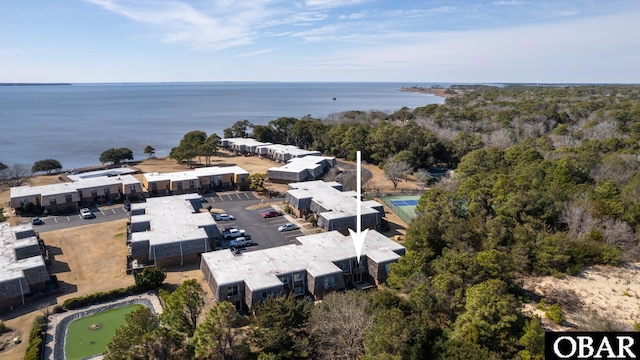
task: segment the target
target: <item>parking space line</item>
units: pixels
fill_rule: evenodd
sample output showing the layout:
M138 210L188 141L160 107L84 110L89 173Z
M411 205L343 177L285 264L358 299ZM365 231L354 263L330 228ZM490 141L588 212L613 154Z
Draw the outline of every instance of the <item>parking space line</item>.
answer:
M68 217L67 215L67 220L70 221L69 215ZM82 216L78 215L79 218L82 218L80 217Z
M55 222L58 223L57 217L54 217Z
M214 201L213 197L210 197L211 201L214 203L215 203L215 199Z
M236 195L237 196L240 201L241 199L241 198L239 194L237 192Z
M99 210L103 216L105 215L104 211L101 209L99 209Z
M229 200L231 201L234 199L232 199L230 194L225 195L228 196Z
M243 194L247 197L245 198L250 199L246 192L244 193Z
M224 199L220 196L222 195L218 195L218 196L223 203L224 201Z
M115 209L112 209L113 213L116 214L117 214Z

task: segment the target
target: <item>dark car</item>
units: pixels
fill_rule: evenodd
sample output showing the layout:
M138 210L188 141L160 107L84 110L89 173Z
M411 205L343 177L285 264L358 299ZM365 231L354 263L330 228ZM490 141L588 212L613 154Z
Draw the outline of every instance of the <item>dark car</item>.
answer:
M269 218L281 216L284 214L280 211L270 211L262 214L262 217L265 218Z
M33 217L31 221L32 225L40 225L44 224L44 220L43 222L39 217Z

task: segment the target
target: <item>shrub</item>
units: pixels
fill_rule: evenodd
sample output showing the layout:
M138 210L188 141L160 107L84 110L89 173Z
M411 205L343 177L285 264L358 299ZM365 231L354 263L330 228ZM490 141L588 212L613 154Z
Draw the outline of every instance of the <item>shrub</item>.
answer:
M638 322L634 324L634 331L640 331L640 322Z
M146 290L136 285L133 285L126 288L120 288L105 292L100 292L84 296L65 300L62 305L64 309L71 310L99 303L110 301L132 295L138 294L143 292Z
M41 359L42 354L41 353L46 320L45 316L42 315L37 317L34 321L33 326L29 334L29 341L24 359L27 360L37 360Z
M559 304L552 304L545 313L545 316L552 321L558 324L560 324L564 321L566 320L565 315L561 308Z
M547 311L546 300L543 298L536 306L537 309L543 311Z
M285 213L290 214L294 213L293 212L293 211L292 207L288 204L287 204L284 209Z
M5 323L1 321L0 322L0 334L5 332L8 331L8 328L7 328Z
M62 313L66 311L63 307L64 306L58 305L57 305L53 307L52 311L57 314L58 313Z

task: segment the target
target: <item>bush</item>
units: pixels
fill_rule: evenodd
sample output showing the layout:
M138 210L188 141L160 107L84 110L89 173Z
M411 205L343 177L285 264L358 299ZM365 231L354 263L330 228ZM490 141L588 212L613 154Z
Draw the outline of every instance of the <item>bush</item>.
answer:
M634 324L634 331L640 331L640 322L638 322Z
M1 321L0 322L0 334L5 332L8 331L8 328L7 328L5 323Z
M66 311L61 305L57 305L52 308L53 313L59 314L57 313L62 313Z
M545 312L545 316L552 321L558 324L560 324L567 319L559 304L554 304L550 306L549 306L548 310Z
M293 211L292 207L288 204L287 204L284 209L285 213L290 214L294 213L293 212Z
M45 316L42 315L37 317L34 321L33 326L29 334L29 341L24 359L27 360L37 360L41 359L42 354L41 353L46 320Z
M126 288L120 288L105 292L100 292L84 296L65 300L62 305L64 309L71 310L95 304L114 300L128 296L138 294L143 292L146 290L136 285L133 285Z

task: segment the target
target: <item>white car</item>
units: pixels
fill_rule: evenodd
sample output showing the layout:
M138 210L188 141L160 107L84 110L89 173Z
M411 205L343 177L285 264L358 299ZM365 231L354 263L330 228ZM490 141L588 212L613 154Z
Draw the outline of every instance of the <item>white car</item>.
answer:
M80 214L83 219L91 219L95 217L95 216L91 211L89 208L83 208L80 210Z
M217 214L219 215L215 215L214 218L217 221L228 221L235 220L235 217L231 215L225 214Z
M241 237L245 235L245 230L233 229L230 230L226 232L223 232L223 238L226 239L233 239Z
M247 238L243 237L238 237L238 238L229 242L229 245L234 248L243 247L247 246L251 244L251 240Z
M284 224L279 227L278 226L278 231L282 232L294 230L298 229L298 226L292 223L288 223Z

